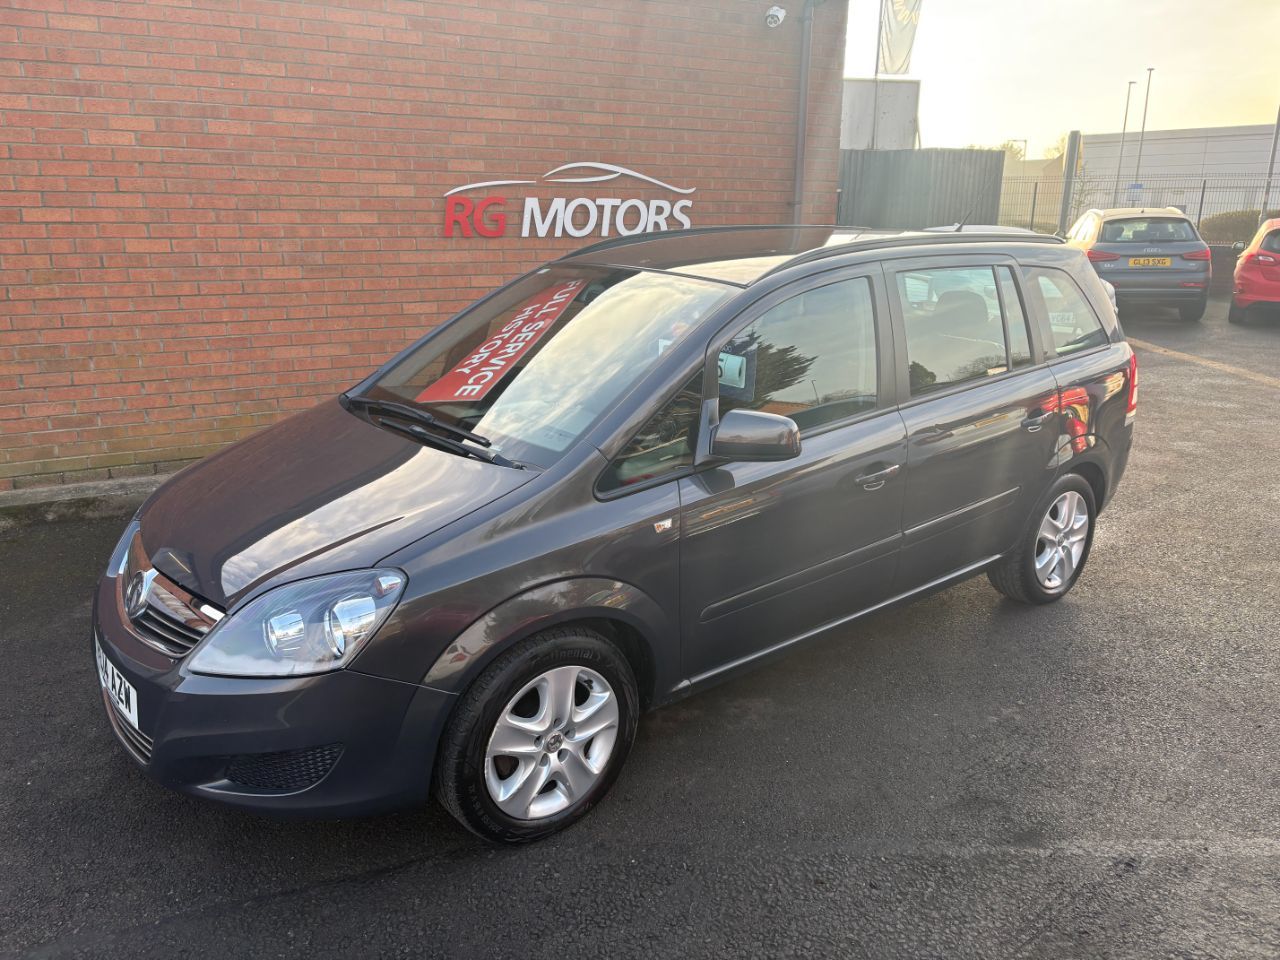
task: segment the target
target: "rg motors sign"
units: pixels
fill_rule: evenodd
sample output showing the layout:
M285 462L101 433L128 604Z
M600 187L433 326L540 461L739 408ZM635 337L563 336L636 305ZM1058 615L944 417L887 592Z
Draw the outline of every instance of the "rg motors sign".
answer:
M575 162L558 166L538 179L498 180L470 183L445 192L444 236L495 238L511 234L523 237L574 237L626 235L690 227L693 187L679 187L623 166L596 162ZM559 196L554 198L510 197L508 187L540 184L571 185L610 182L624 177L646 182L671 193L671 198L646 200L611 197Z

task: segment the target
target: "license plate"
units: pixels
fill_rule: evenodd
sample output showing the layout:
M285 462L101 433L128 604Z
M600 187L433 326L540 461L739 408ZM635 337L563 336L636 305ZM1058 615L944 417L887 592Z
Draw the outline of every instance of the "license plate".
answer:
M1172 257L1131 257L1129 260L1129 267L1172 267Z
M132 686L107 658L99 643L95 642L96 659L101 685L122 716L126 718L135 729L139 727L136 690Z

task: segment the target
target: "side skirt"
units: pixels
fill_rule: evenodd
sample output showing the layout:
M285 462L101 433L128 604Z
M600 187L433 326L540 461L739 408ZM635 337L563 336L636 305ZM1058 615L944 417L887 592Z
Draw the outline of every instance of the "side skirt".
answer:
M964 579L980 571L998 559L1000 555L993 555L945 575L918 587L892 597L859 611L817 627L769 647L684 680L671 691L672 698L682 696L705 684L724 678L729 674L835 628L893 605Z

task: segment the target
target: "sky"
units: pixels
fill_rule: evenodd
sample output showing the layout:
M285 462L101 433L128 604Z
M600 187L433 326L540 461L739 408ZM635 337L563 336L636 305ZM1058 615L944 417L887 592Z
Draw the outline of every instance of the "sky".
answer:
M909 77L921 80L920 129L923 147L997 145L1008 139L1028 140L1028 157L1040 157L1071 128L1087 133L1119 132L1123 119L1127 81L1136 80L1128 129L1138 129L1148 67L1154 67L1147 124L1149 130L1274 123L1280 102L1280 0L923 0ZM879 0L849 0L849 30L845 76L871 77L874 68Z

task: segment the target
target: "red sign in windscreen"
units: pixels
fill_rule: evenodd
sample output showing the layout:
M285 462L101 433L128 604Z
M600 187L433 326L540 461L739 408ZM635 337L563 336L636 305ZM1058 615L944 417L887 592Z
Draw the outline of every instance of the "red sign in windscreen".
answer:
M520 306L515 316L460 364L423 390L415 399L419 402L468 402L482 399L553 326L584 285L585 280L575 279L558 284L536 294Z

